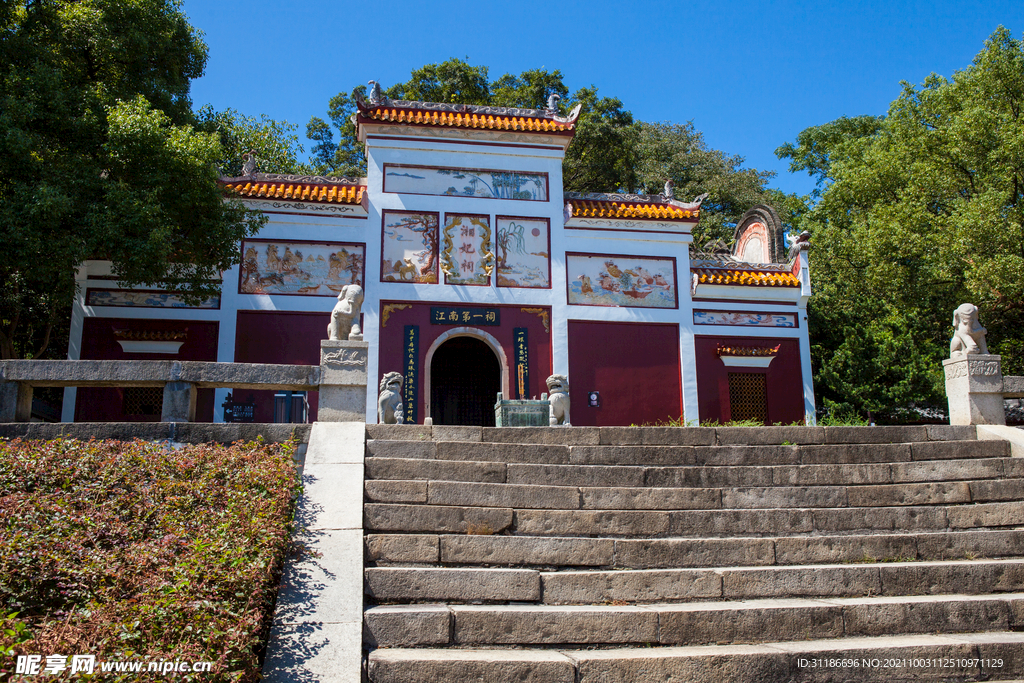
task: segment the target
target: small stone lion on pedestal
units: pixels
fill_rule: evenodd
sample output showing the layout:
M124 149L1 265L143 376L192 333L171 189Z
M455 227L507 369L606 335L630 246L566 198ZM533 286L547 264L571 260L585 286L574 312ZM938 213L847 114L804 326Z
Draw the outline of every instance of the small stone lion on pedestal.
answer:
M331 321L328 326L328 340L362 340L362 336L359 321L364 294L362 288L354 283L343 287L337 298L338 300L331 314Z
M388 372L382 379L379 386L378 413L379 424L404 424L404 411L402 395L403 375L396 372Z
M988 355L988 351L985 337L987 330L979 324L977 306L969 303L965 303L958 307L954 313L953 320L954 334L950 344L950 359L961 359L969 355L980 354Z
M546 382L549 392L548 399L550 403L549 422L550 426L570 426L570 409L569 390L567 378L562 375L552 375L547 378Z

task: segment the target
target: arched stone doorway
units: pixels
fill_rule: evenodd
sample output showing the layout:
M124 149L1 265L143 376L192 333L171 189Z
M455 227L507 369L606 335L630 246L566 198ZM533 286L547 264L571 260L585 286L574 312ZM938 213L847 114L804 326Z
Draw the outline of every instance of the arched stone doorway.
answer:
M503 364L489 345L482 339L469 335L450 337L431 350L429 362L430 404L429 411L435 425L464 425L495 426L494 407L496 395L503 388Z

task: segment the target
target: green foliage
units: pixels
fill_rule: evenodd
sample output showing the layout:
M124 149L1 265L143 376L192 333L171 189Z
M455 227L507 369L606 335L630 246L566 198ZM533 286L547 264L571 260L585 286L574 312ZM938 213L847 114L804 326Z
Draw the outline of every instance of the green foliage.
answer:
M288 546L294 499L299 486L291 457L292 445L235 444L229 447L206 444L171 451L157 444L71 441L27 442L0 442L0 615L0 654L0 678L12 672L15 654L92 653L100 660L183 660L216 662L214 672L184 680L258 681L257 656L273 607L279 573Z
M491 99L487 67L474 67L456 57L440 64L429 64L413 71L409 81L397 84L387 89L385 94L392 99L423 101L455 104L487 105L491 103Z
M943 404L941 361L947 354L952 311L965 300L979 305L991 352L1003 354L1004 374L1024 373L1024 127L1024 46L1000 26L970 66L948 79L932 74L919 87L907 84L884 118L864 117L844 119L803 131L795 144L781 146L777 153L818 179L820 199L800 222L813 236L811 264L815 293L810 302L810 327L816 386L824 398L863 414L869 410L895 421L912 402Z
M311 118L306 131L307 137L317 143L311 148L313 172L324 175L351 177L360 177L366 174L366 159L363 145L357 141L355 126L351 119L356 111L356 98L357 94L365 97L366 86L355 87L350 96L342 93L334 96L329 102L328 117L331 124L315 116ZM334 130L338 130L340 142L334 143Z
M774 172L742 168L744 158L710 148L692 122L681 124L644 122L640 124L636 187L641 193L654 194L663 192L665 180L671 178L675 186L675 195L686 202L705 192L710 196L702 203L701 220L694 232L694 244L701 245L712 239L722 239L727 243L731 243L735 225L743 213L758 203L771 203L779 197L770 196L765 184L775 176Z
M298 158L304 151L295 132L298 127L285 121L277 121L264 114L257 118L242 114L232 109L217 113L210 105L204 105L197 114L200 128L205 131L217 133L221 144L222 154L217 164L222 175L236 177L241 175L242 155L253 150L258 160L257 171L267 173L300 173L306 169Z
M214 165L224 154L216 136L197 130L188 95L190 81L203 73L207 49L175 3L168 0L47 0L3 2L0 17L0 215L0 358L43 355L48 349L53 328L65 320L74 294L76 268L89 257L111 259L116 276L126 285L168 283L199 298L219 289L219 272L239 260L233 244L257 230L263 219L237 205L225 205L216 184Z

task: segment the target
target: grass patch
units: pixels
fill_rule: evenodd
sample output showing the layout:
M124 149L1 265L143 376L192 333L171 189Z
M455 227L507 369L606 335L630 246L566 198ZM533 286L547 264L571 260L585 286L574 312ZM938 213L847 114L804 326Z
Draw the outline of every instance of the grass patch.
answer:
M299 486L292 460L293 444L238 443L228 446L205 444L173 450L150 442L43 441L0 441L0 680L13 673L17 654L53 654L94 654L98 660L213 662L213 673L175 674L175 680L251 682L259 679L258 666L292 525L294 502ZM139 674L97 674L105 681L139 680Z

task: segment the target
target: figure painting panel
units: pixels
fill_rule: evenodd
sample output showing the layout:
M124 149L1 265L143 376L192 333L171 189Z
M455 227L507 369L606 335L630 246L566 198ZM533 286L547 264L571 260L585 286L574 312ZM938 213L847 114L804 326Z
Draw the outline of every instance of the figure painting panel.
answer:
M387 164L384 173L384 191L396 193L520 200L529 201L548 201L548 179L546 173L534 172L410 166Z
M381 282L438 283L438 247L439 221L437 213L425 213L390 211L383 211Z
M494 256L492 250L490 221L488 216L464 215L447 214L445 221L442 256L441 254L442 269L445 273L445 283L451 285L489 285L494 262Z
M505 287L550 288L549 225L547 219L527 218L516 218L497 216L496 221L495 255L497 262L497 285Z
M243 257L240 272L239 292L245 294L272 294L318 296L337 296L344 286L351 284L363 285L365 246L361 244L336 243L294 242L260 240L245 240L242 246Z
M674 259L639 256L566 254L567 278L567 296L569 304L653 308L678 308Z

